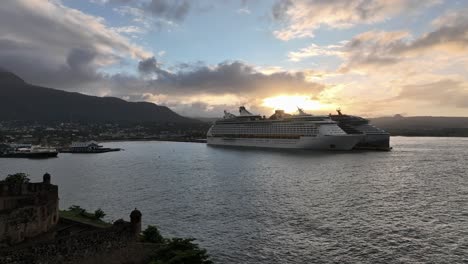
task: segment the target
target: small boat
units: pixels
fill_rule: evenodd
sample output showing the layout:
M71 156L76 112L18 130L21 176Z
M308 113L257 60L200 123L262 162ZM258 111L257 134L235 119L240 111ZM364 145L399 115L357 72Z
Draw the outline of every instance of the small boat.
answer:
M48 147L40 146L35 146L24 144L20 145L16 144L4 144L5 147L0 151L0 157L9 158L48 158L57 157L58 153L57 149Z

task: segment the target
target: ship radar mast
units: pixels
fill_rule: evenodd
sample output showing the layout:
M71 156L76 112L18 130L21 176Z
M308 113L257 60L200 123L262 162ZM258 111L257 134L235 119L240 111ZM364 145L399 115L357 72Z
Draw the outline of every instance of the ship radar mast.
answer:
M337 108L336 110L339 116L340 115L341 116L342 115L341 108Z

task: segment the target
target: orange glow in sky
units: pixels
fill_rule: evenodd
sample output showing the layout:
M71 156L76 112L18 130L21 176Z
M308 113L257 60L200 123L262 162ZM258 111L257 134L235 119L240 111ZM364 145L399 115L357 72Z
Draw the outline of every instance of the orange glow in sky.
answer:
M312 100L310 96L298 95L282 95L280 96L271 97L263 99L262 105L269 108L275 110L279 109L283 110L288 113L292 113L297 111L298 107L307 110L315 111L319 110L334 109L335 107L329 104L324 104L316 100Z

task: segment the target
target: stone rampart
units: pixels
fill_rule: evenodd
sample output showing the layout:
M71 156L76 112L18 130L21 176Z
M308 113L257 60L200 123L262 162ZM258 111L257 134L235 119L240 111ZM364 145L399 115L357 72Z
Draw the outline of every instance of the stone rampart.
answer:
M84 232L61 236L45 242L26 243L0 250L0 264L57 264L61 263L72 264L119 263L143 263L148 260L149 254L154 251L155 246L138 243L138 235L140 231L141 218L134 222L117 221L114 225L108 228L99 228Z
M59 218L58 211L59 207L58 192L58 186L50 184L50 174L48 180L45 174L43 183L12 184L0 183L0 247L5 246L13 245L47 232L53 228L57 223Z

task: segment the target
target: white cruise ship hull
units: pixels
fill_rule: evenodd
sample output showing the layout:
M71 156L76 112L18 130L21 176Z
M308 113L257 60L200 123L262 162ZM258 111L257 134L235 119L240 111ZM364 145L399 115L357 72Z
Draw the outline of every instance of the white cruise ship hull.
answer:
M207 136L207 145L230 146L258 147L265 148L276 148L299 149L322 150L351 150L356 144L362 140L363 136L361 135L319 135L321 136L310 137L304 136L297 139L262 138L242 138L220 137Z

